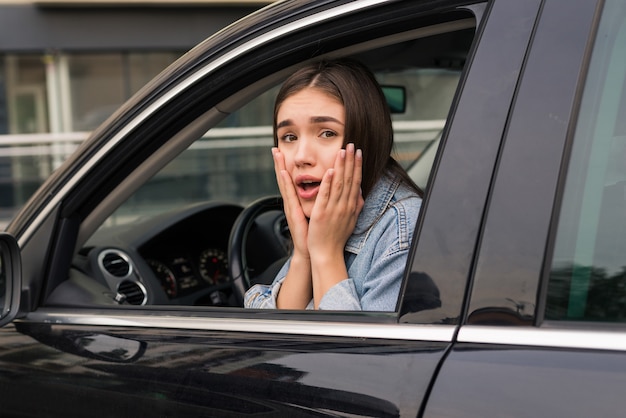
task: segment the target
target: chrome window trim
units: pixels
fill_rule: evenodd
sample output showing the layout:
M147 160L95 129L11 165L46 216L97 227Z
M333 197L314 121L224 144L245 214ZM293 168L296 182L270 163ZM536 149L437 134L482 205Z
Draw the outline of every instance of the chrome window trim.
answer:
M66 195L87 172L141 122L162 107L170 100L185 90L194 83L237 57L256 47L260 46L285 35L318 23L330 17L337 17L377 5L386 3L393 0L366 0L359 2L353 2L338 6L295 21L263 34L239 46L216 59L206 66L201 68L170 90L140 113L90 158L55 195L37 215L20 236L18 242L20 246L24 246L39 226L52 210Z
M626 351L626 330L622 332L618 330L599 330L560 328L508 327L467 325L460 328L456 342L463 343L510 345L532 347L541 347L558 348Z
M239 332L334 337L383 339L394 340L439 342L452 342L456 327L453 325L387 324L297 320L238 318L219 318L207 316L191 316L187 313L176 316L166 312L125 313L104 313L100 311L96 314L85 311L81 312L57 310L51 311L41 309L30 313L24 318L16 321L23 322L48 323L58 325L71 325L142 328L147 329L151 328L187 330Z

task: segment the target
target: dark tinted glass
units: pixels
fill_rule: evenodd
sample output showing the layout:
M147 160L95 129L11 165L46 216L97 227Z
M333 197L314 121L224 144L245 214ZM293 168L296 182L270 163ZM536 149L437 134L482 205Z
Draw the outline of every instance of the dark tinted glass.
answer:
M580 109L565 186L549 283L545 319L616 321L626 322L626 120L626 48L626 5L620 0L610 0L605 4L593 51Z

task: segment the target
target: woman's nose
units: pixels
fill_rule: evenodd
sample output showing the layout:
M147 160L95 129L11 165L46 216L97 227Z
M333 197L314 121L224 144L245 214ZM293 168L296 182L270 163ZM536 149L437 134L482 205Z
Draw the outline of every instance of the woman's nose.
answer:
M312 141L306 138L299 138L296 144L296 151L294 157L294 162L297 166L308 165L313 165L315 161L315 154L313 146Z

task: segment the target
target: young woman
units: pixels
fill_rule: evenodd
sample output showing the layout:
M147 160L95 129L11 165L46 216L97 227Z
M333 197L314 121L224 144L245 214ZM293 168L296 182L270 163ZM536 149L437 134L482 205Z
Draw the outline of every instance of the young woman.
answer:
M277 180L294 246L293 254L279 272L272 285L255 285L246 293L245 307L255 308L395 311L403 274L421 203L421 192L391 155L393 144L393 131L387 103L380 87L369 70L353 60L314 63L299 70L284 83L277 96L274 112L274 136L275 146L272 150Z

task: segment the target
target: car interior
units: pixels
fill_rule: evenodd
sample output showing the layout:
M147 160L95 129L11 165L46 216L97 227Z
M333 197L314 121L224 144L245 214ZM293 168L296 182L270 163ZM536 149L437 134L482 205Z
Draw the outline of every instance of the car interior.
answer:
M148 305L242 307L242 294L254 282L272 282L276 269L289 254L291 242L275 180L270 150L272 143L272 102L281 81L295 69L294 65L248 85L173 134L165 144L146 158L91 210L80 224L76 247L68 277L57 285L44 302L48 306L144 306ZM425 192L439 146L439 142L475 32L475 19L468 18L417 29L327 53L326 58L349 56L363 62L371 68L382 86L395 94L392 116L395 134L395 157Z

